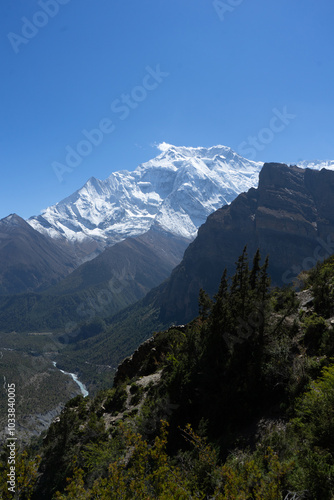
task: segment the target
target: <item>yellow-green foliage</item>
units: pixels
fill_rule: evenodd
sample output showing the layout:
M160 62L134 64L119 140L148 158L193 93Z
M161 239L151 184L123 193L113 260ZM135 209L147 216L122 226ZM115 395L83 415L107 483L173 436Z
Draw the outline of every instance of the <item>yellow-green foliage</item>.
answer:
M334 500L334 366L332 358L334 351L333 332L320 309L298 315L298 300L293 290L279 290L269 295L266 265L259 267L260 255L256 254L250 272L245 251L237 263L237 272L230 286L224 273L217 295L210 301L203 291L200 298L200 317L186 326L171 328L154 336L150 352L137 373L155 375L146 387L135 378L119 381L114 388L101 394L92 401L78 398L67 404L59 422L52 424L42 446L43 459L36 494L59 500L76 499L131 499L284 500L288 498L308 498L314 500ZM314 272L312 284L317 297L316 304L328 314L333 300L324 293L332 288L331 262L324 275L320 268ZM129 408L129 402L138 405L135 417ZM327 275L323 286L320 278Z
M299 431L303 433L312 443L331 449L334 453L334 366L332 365L323 369L322 376L316 381L312 383L310 388L301 399L297 408L297 417L294 422Z
M222 467L222 492L214 497L218 500L228 500L232 499L245 500L251 499L258 500L279 500L283 498L282 494L283 484L286 476L293 466L293 462L285 463L281 463L276 453L269 447L262 460L256 460L252 457L247 458L241 462L227 464Z
M7 499L31 500L37 478L37 474L38 468L41 458L39 455L33 459L29 459L27 451L23 451L22 453L17 453L15 459L15 494L8 490L8 484L7 484L9 469L6 456L0 463L0 498L4 500Z
M85 491L82 470L76 469L73 477L66 488L64 494L56 493L56 500L75 499L95 499L121 500L158 498L163 500L182 499L188 499L191 493L189 481L182 474L180 468L172 464L166 452L167 436L167 423L163 421L160 435L156 437L153 445L149 445L140 434L134 432L121 423L120 430L126 442L126 448L125 453L109 465L107 477L96 480L91 489Z
M160 434L151 445L138 434L121 424L120 429L126 441L126 450L124 454L109 465L107 477L96 480L90 489L84 488L84 471L75 467L73 477L68 480L68 484L63 494L58 492L55 497L58 500L80 499L127 500L135 499L142 500L156 499L167 500L205 499L209 490L208 483L212 485L212 498L219 500L246 500L250 499L259 500L278 500L283 498L281 493L283 482L288 472L292 468L292 463L281 463L278 457L272 449L268 448L264 458L255 460L251 456L244 461L232 462L223 466L217 465L217 453L204 439L196 434L189 424L183 431L184 435L194 448L195 457L190 468L171 461L166 451L168 423L163 422Z

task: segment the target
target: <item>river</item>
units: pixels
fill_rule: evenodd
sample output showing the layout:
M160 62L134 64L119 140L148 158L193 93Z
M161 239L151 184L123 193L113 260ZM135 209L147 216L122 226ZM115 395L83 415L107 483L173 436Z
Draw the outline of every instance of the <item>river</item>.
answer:
M79 381L77 375L73 373L66 372L58 368L63 374L71 376L74 381L76 382L80 389L82 395L85 397L89 395L89 393L86 388L86 387L83 383ZM53 366L57 368L56 363L54 360L53 363L52 361Z

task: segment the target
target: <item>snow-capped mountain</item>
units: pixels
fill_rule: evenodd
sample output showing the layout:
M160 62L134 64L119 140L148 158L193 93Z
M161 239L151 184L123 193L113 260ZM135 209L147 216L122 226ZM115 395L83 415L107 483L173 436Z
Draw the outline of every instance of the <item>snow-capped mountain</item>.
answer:
M84 186L73 194L60 202L46 209L41 215L30 218L28 222L36 230L60 241L68 241L86 248L86 253L91 254L130 236L136 236L144 233L153 227L157 227L174 235L191 240L195 237L199 226L204 223L208 215L224 205L234 200L238 194L258 185L258 175L264 163L245 159L226 146L216 146L208 148L198 147L178 147L164 143L158 146L160 153L157 157L139 166L132 172L124 171L114 172L105 181L91 177ZM301 161L298 166L319 170L323 168L334 169L334 161Z
M208 215L225 204L229 203L241 192L257 186L259 172L263 163L246 160L226 146L218 146L207 148L177 147L164 143L159 146L161 153L155 158L138 166L133 172L121 171L112 173L107 179L102 181L93 177L80 189L70 196L55 205L48 208L39 216L32 217L28 221L34 229L53 238L69 240L74 243L94 242L99 250L108 245L113 244L128 237L145 233L152 227L158 227L170 233L189 239L194 238L200 225L205 222Z
M298 166L302 168L309 168L315 170L320 170L324 168L330 170L334 170L334 160L325 160L321 161L321 160L308 161L304 160L297 163L297 167Z

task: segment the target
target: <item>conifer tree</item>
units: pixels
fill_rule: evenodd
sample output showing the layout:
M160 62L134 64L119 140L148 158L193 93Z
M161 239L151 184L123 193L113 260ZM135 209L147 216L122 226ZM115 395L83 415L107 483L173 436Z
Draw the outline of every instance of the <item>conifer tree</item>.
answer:
M227 270L225 269L222 276L220 283L219 289L217 293L214 298L216 302L212 305L211 316L210 314L212 332L219 332L222 336L225 330L230 328L230 322L229 299L229 294L227 276Z
M250 286L249 281L250 276L248 264L247 247L245 246L241 255L238 259L236 266L236 272L232 279L231 292L230 290L231 308L236 318L237 317L244 319L247 314L246 306L249 295Z
M257 284L258 274L260 270L260 258L261 260L260 253L259 248L258 248L254 256L252 270L250 276L250 286L252 290L255 290Z
M270 278L268 274L269 257L267 256L263 265L260 270L258 289L259 299L263 302L268 298L270 282Z
M227 297L228 287L227 275L227 271L225 267L220 283L220 284L217 295L215 297L216 299L220 298L224 301Z
M210 313L212 306L212 301L207 293L201 288L199 294L199 300L198 298L199 306L199 314L202 319L205 320L207 319Z

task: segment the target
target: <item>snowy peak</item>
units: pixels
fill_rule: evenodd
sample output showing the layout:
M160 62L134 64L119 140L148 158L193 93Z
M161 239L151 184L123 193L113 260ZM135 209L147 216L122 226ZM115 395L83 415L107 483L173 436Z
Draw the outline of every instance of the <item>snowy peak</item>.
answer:
M154 227L188 239L193 239L199 226L204 223L208 215L223 205L230 202L241 192L257 186L259 172L263 163L246 160L226 146L218 146L207 148L177 147L164 143L157 146L161 153L155 158L140 165L132 172L125 171L113 172L105 181L91 177L82 188L57 204L46 209L40 216L32 217L28 222L37 230L54 238L62 238L76 243L92 241L98 250L122 240L129 236L135 236L143 233Z
M327 160L323 161L319 160L316 160L312 161L302 161L297 163L297 167L298 166L305 169L305 168L309 168L315 170L320 170L324 168L330 170L334 170L334 161L332 160Z
M199 147L179 147L163 143L157 146L162 153L153 160L153 162L160 161L162 166L171 167L171 163L176 167L180 166L179 161L187 161L185 160L193 161L198 164L203 163L210 165L210 161L214 161L219 160L228 162L231 168L239 167L241 165L245 166L245 161L248 168L250 163L253 167L255 163L245 159L228 147L221 145L214 146L209 148Z
M264 163L247 160L226 146L219 145L208 148L176 146L161 142L157 147L159 151L158 156L140 165L133 172L126 171L113 172L105 181L91 177L82 188L57 204L48 208L40 215L29 219L29 224L38 231L51 237L74 243L77 248L84 247L87 254L101 251L104 247L123 240L128 237L143 234L151 228L156 228L190 240L194 238L200 225L204 223L208 215L224 205L233 201L239 193L248 191L252 187L257 187L259 174ZM318 170L324 168L334 170L334 161L299 162L300 167Z

